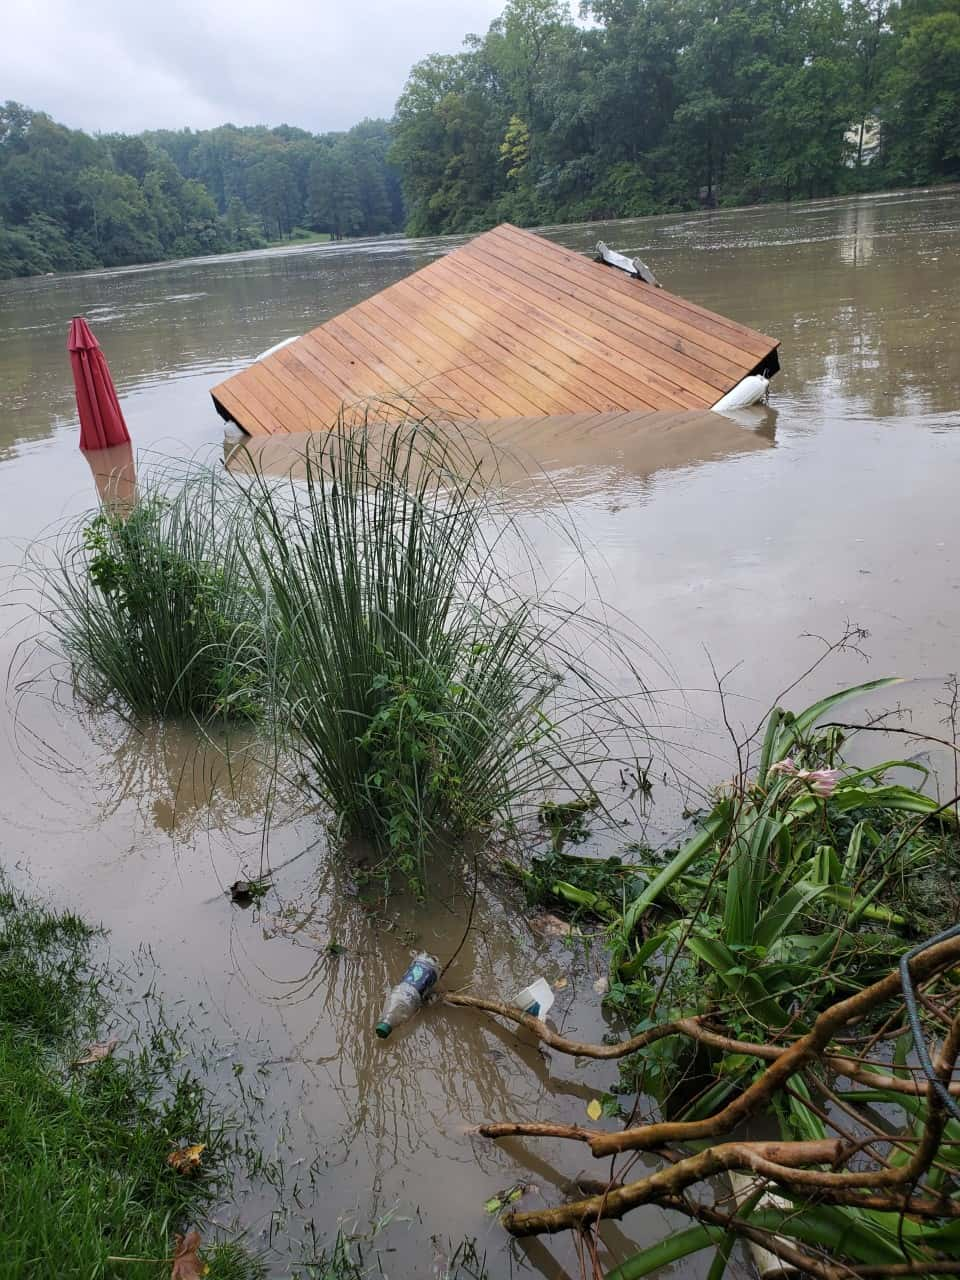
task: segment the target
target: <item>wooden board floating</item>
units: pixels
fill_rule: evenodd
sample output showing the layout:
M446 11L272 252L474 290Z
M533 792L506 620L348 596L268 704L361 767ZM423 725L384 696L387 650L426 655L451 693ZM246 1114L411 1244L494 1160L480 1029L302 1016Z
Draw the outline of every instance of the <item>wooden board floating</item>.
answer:
M328 430L342 410L350 412L373 400L379 419L402 418L412 409L447 420L523 419L565 414L708 409L749 373L777 371L777 341L527 231L505 224L481 235L218 384L211 392L219 413L253 436Z

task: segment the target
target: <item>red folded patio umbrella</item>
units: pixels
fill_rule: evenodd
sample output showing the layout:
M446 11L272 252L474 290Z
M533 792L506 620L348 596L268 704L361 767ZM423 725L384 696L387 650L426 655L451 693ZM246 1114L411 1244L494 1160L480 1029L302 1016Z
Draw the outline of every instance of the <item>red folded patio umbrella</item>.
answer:
M85 450L96 450L129 443L130 439L105 357L94 335L82 317L73 317L67 346L72 366L80 424L80 449Z

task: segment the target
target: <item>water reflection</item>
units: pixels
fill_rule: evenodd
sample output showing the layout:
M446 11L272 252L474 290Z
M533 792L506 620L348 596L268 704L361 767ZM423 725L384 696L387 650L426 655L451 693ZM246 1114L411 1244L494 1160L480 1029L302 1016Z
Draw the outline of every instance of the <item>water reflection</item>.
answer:
M91 716L87 722L91 741L102 753L97 770L100 814L106 820L133 803L144 819L156 829L185 843L203 829L223 830L240 820L251 819L262 822L270 807L277 780L271 765L264 757L264 746L253 735L235 731L200 739L193 725L161 722L127 723L108 716Z
M630 499L643 492L643 483L658 473L768 448L774 441L776 414L763 406L728 416L704 412L630 412L614 414L580 414L513 420L507 425L497 423L455 424L459 449L469 471L476 467L479 481L503 493L515 508L545 507L600 493L615 510L619 499ZM307 456L316 458L317 442L309 434L293 434L224 442L224 458L227 468L239 475L258 474L299 480L305 477Z
M841 227L841 234L839 245L841 260L846 264L854 266L864 266L873 259L875 246L875 230L877 206L873 201L855 201L844 209Z
M92 451L81 451L90 468L99 501L106 511L121 515L128 513L137 501L137 488L136 465L131 442L122 444Z

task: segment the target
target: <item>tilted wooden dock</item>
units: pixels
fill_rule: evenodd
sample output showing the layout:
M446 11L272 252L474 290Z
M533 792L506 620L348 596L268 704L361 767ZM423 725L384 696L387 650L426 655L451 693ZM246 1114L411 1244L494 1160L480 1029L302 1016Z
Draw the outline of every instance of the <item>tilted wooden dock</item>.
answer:
M252 436L328 429L341 413L375 400L379 418L405 415L410 406L443 419L486 420L631 410L707 410L749 373L776 371L778 341L531 233L505 224L474 239L220 383L211 392L219 412Z

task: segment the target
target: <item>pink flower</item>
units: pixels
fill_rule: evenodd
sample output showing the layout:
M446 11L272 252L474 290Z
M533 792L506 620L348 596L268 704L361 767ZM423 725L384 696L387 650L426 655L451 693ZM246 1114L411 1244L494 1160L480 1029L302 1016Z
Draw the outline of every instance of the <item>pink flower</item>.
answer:
M843 775L839 769L820 769L811 771L800 771L797 776L802 778L810 787L814 794L825 798L831 796L835 791Z
M812 770L799 769L792 757L787 757L770 767L768 773L788 776L806 784L815 795L825 798L832 796L843 776L840 770L827 768Z

